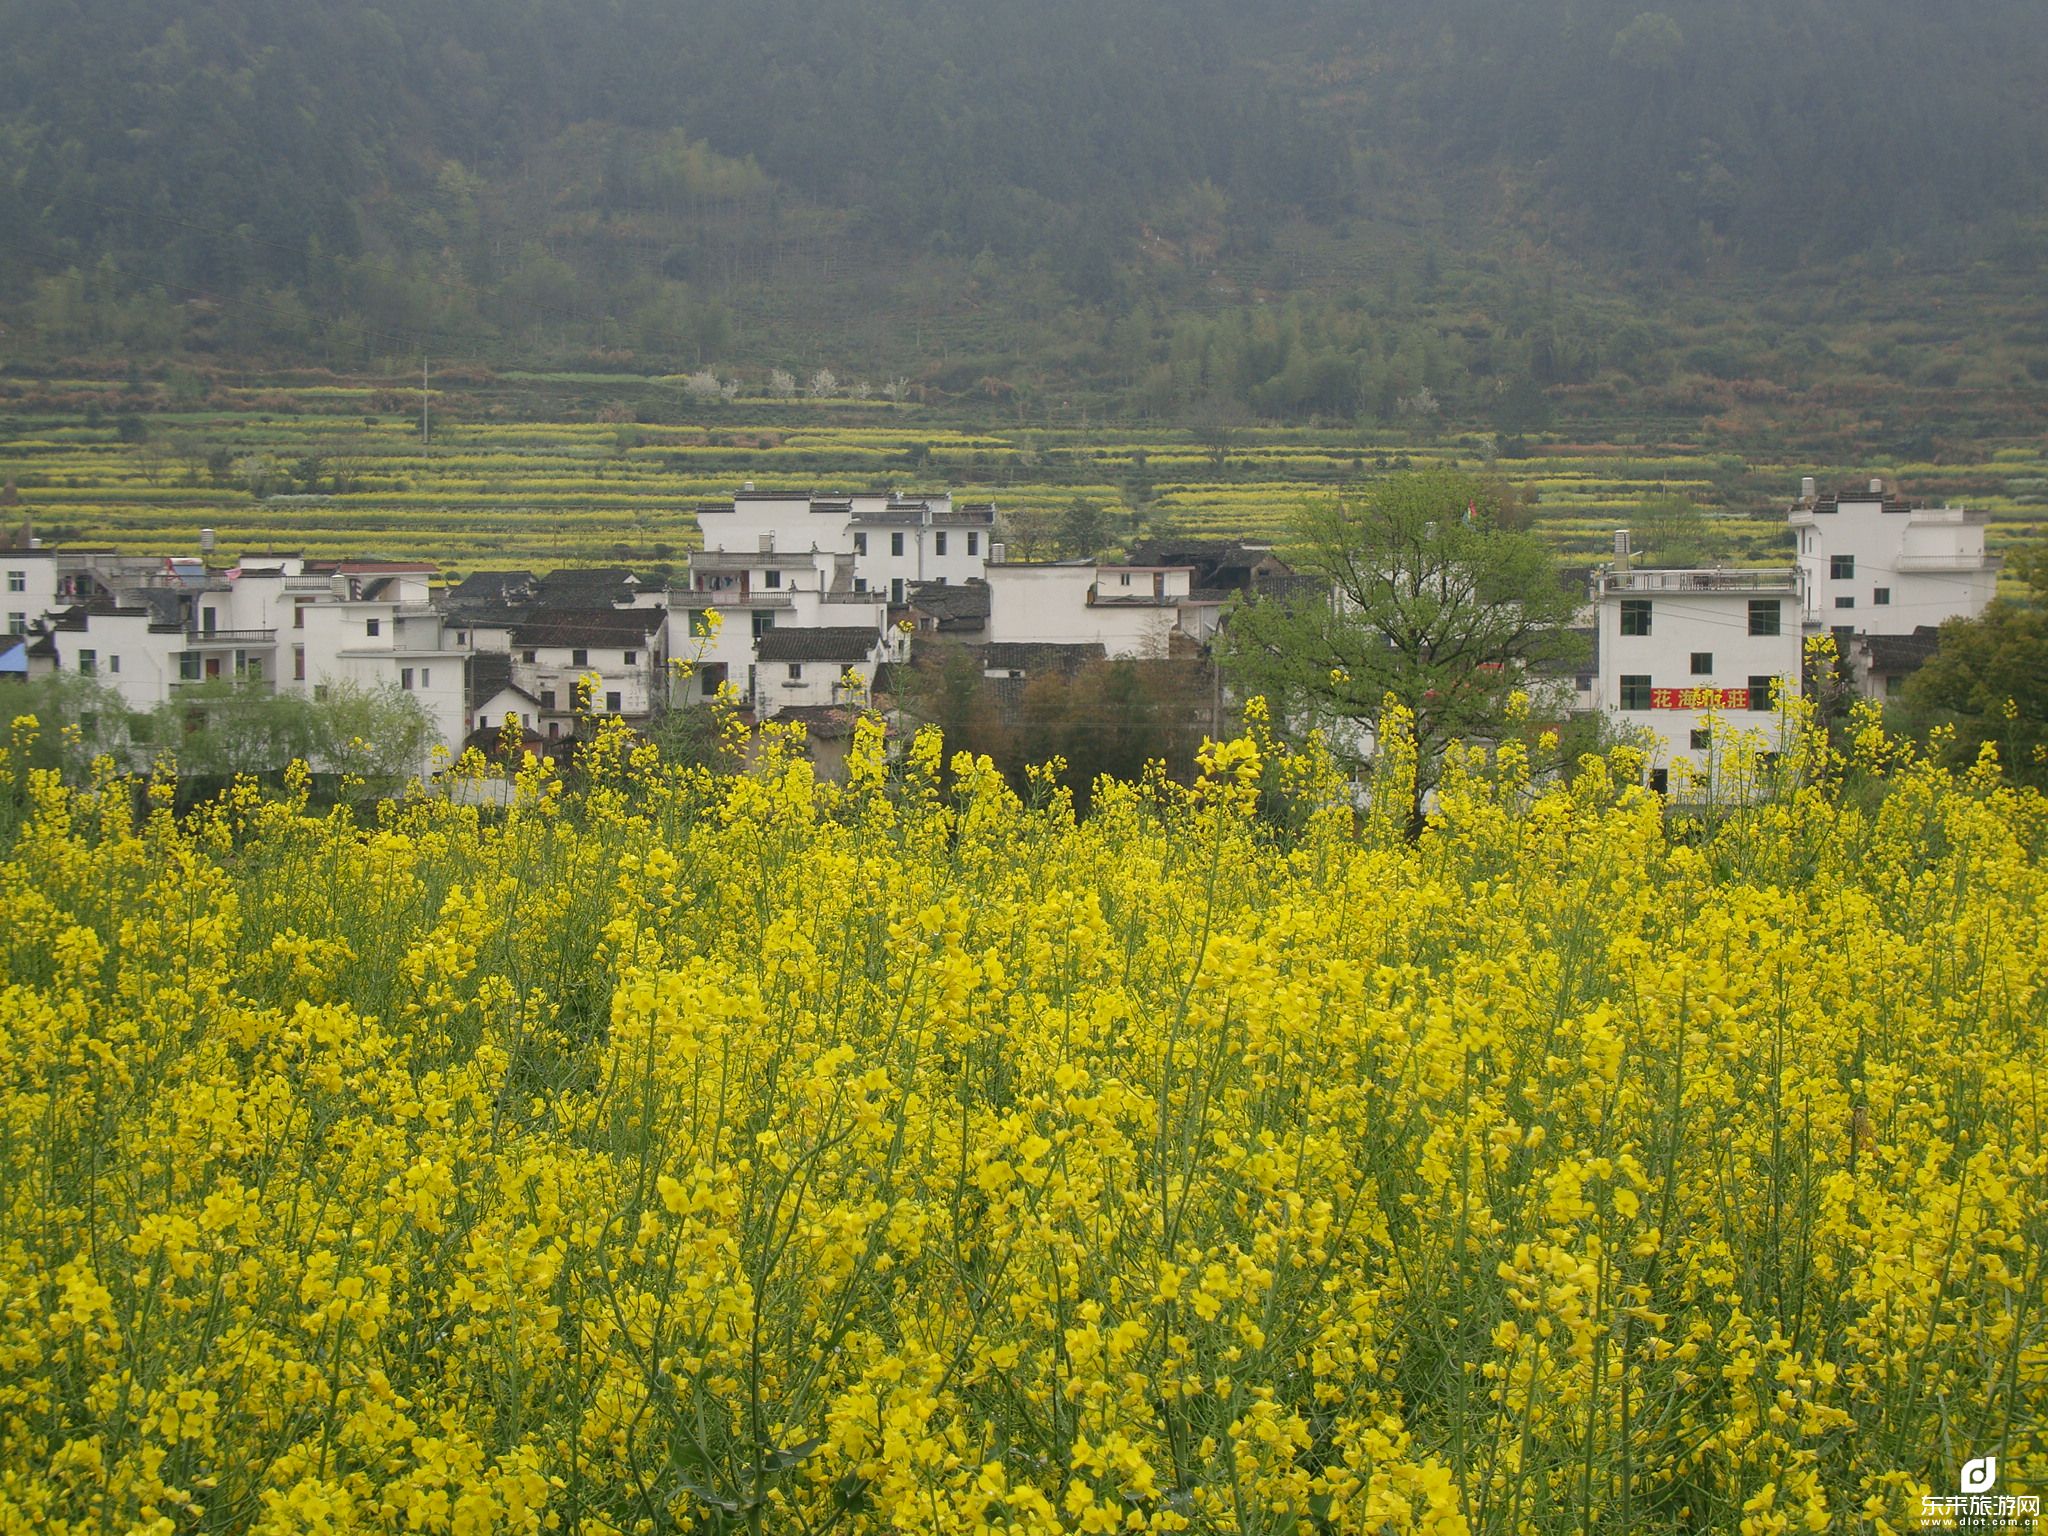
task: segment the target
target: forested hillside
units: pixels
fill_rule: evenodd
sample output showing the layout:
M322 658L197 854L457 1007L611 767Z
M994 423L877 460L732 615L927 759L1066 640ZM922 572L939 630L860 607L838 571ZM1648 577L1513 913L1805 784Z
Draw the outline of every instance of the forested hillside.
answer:
M1865 372L1997 391L2048 372L2048 335L2006 322L2038 278L2048 179L2048 11L2022 0L1984 0L1962 12L1924 0L1670 0L1648 13L1638 0L1274 0L1033 0L997 7L957 0L429 0L381 9L341 0L0 1L0 298L16 363L170 354L360 368L423 352L499 366L607 363L648 372L714 368L758 387L771 367L1009 402L1071 392L1149 414L1380 417L1451 410L1513 430L1542 421L1556 392L1619 376L1654 387L1675 373L1816 382ZM1915 304L1950 293L1969 311L1915 330Z

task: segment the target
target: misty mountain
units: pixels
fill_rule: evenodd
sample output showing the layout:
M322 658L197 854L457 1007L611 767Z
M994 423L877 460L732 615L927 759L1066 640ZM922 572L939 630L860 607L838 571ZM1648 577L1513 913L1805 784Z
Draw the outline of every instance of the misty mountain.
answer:
M1798 267L1870 254L2011 257L2048 197L2048 8L2015 0L1667 0L1650 12L1637 0L1171 0L585 0L429 0L381 9L340 0L0 0L0 299L22 335L53 348L403 351L414 336L487 357L603 346L681 365L765 357L807 326L856 351L924 313L997 317L960 346L1000 354L1019 322L1136 316L1157 362L1172 309L1253 302L1288 285L1287 245L1296 278L1331 299L1380 279L1393 252L1431 264L1532 250L1615 278L1703 273L1769 284ZM850 306L890 321L840 324Z

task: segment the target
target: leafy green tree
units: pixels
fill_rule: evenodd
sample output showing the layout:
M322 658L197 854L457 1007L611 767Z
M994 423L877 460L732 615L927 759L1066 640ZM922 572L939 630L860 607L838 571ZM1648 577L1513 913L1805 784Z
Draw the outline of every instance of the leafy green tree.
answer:
M1109 521L1100 503L1078 497L1061 511L1057 525L1056 542L1061 556L1072 558L1093 558L1103 547L1109 538Z
M2014 567L2029 591L2025 599L1998 598L1976 619L1953 619L1941 627L1939 651L1907 683L1899 712L1908 725L1925 733L1944 726L1954 731L1947 755L1958 767L1974 762L1985 745L1993 746L2010 776L2048 788L2048 550L2014 556Z
M158 755L175 759L181 779L200 782L279 771L295 759L312 762L320 744L316 703L298 693L274 693L261 684L222 680L186 686L151 713L147 739Z
M1631 523L1634 546L1646 565L1675 568L1711 564L1720 552L1706 519L1698 506L1682 495L1655 492L1639 501Z
M1241 694L1263 695L1288 727L1324 727L1338 756L1361 761L1389 744L1376 735L1387 699L1403 706L1418 767L1409 824L1419 832L1425 798L1440 772L1444 748L1456 738L1494 738L1503 726L1509 698L1535 666L1563 667L1576 659L1583 645L1568 627L1580 599L1561 584L1549 548L1536 535L1500 526L1500 490L1468 475L1432 471L1397 475L1371 485L1361 497L1305 504L1289 542L1298 569L1316 580L1316 591L1259 598L1233 606L1219 643L1222 662Z

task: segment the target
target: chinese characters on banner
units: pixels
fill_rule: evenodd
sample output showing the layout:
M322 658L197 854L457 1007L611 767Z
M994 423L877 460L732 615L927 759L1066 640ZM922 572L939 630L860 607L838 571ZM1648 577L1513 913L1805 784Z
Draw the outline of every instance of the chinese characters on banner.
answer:
M1747 688L1694 687L1690 688L1656 688L1651 691L1651 708L1663 710L1693 710L1719 708L1745 710L1750 707L1750 694Z

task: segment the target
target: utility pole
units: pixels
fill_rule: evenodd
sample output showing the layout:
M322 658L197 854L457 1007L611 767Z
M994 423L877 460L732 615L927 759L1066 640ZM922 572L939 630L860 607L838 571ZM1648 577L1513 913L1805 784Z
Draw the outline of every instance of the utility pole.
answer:
M430 443L430 428L428 411L429 387L428 359L423 352L422 369L421 430L423 444Z

